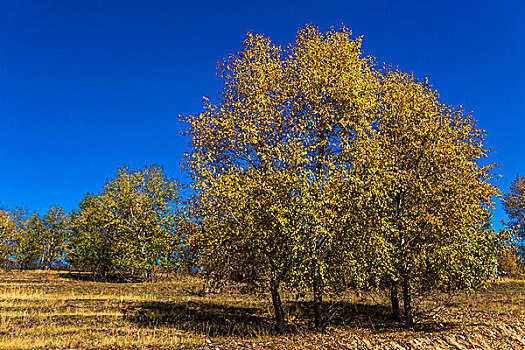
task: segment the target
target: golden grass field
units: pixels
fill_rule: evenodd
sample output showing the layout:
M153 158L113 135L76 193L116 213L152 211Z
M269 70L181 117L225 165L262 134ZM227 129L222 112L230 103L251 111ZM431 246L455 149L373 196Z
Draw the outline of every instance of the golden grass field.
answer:
M404 331L403 326L390 320L386 293L348 293L326 303L328 322L327 332L321 334L312 331L310 306L305 300L297 299L291 293L284 293L285 303L290 332L286 337L272 334L272 315L271 304L266 294L245 294L237 285L207 294L202 293L205 282L197 277L178 275L157 283L114 283L89 281L88 275L70 275L66 272L25 271L0 272L0 349L244 349L248 348L273 349L525 349L525 281L506 280L496 281L488 288L470 295L460 294L452 298L419 299L419 308L429 311L418 318L418 329L412 332Z

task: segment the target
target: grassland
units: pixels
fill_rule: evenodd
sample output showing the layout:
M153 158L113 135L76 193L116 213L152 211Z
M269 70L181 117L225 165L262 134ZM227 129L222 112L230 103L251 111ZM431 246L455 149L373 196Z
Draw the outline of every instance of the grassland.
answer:
M159 283L114 283L90 281L85 275L70 275L65 272L12 272L0 272L0 349L173 349L184 348L239 349L249 348L272 349L491 349L525 349L525 281L495 281L489 288L470 295L460 294L452 298L418 299L419 308L430 311L418 318L419 328L412 332L404 331L402 325L390 320L386 295L379 293L347 293L326 303L327 314L329 318L327 332L321 334L311 331L311 311L308 302L285 292L286 306L290 333L285 336L272 335L272 315L267 294L245 294L241 287L234 286L210 293L203 293L204 281L192 276L174 276Z

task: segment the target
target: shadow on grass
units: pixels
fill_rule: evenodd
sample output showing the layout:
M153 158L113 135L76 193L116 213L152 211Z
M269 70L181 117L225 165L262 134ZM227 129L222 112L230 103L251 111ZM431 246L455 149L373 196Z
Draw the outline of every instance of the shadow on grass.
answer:
M364 329L379 333L394 332L404 330L404 322L395 321L392 316L391 309L382 305L376 305L360 303L338 302L325 302L323 305L323 322L326 327L332 327L357 330L358 329ZM309 323L309 328L313 328L313 308L311 303L307 302L291 302L287 304L287 311L289 316L293 316L297 319L307 320ZM447 324L425 321L416 324L415 330L427 332L441 331L453 328L454 324Z
M105 275L102 275L90 272L70 272L59 275L60 277L78 281L95 282L125 283L138 283L147 281L145 277L136 275L120 273L109 273Z
M201 301L190 301L186 302L144 302L128 306L123 310L124 316L127 320L141 325L148 326L170 325L176 328L201 334L212 337L236 335L234 336L264 336L272 333L273 327L272 321L269 317L264 315L265 310L253 307L239 307Z
M153 326L168 325L180 329L212 337L229 336L254 337L274 334L274 324L273 315L261 307L238 307L204 301L188 301L186 302L149 302L130 305L123 310L126 319L137 324L145 326ZM325 325L329 327L343 328L350 330L361 330L365 329L378 333L394 332L405 329L403 323L392 321L390 309L380 305L354 304L343 302L323 304ZM291 301L284 304L288 321L288 332L293 333L301 333L313 330L313 311L312 304L308 302L295 302ZM419 323L416 329L424 332L442 331L453 326L429 322Z

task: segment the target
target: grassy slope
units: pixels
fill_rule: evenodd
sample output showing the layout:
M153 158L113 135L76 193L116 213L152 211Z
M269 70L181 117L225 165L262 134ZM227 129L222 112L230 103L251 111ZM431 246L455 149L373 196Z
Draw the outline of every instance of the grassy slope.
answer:
M381 294L345 295L329 306L330 324L327 334L317 334L309 330L310 309L304 301L294 299L292 295L284 295L288 301L286 305L291 334L285 337L272 336L272 316L268 296L242 294L236 286L207 296L202 295L203 282L196 278L186 277L158 283L106 283L76 280L63 273L34 271L30 272L0 272L0 349L61 348L91 349L96 348L218 348L222 349L257 348L279 349L288 348L325 349L381 348L386 349L401 349L405 348L424 349L474 348L483 349L525 349L525 281L500 281L483 291L470 295L459 295L448 302L438 313L419 319L419 331L405 332L400 324L389 321L386 295ZM420 307L429 311L446 300L419 300Z

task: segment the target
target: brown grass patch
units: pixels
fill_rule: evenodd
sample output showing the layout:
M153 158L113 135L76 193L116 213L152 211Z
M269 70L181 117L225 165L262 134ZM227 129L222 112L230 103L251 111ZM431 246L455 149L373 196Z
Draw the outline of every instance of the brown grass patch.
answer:
M274 336L271 305L266 294L243 294L241 288L232 286L208 295L201 293L205 282L192 276L181 276L157 283L94 282L87 279L70 278L67 273L31 271L29 272L0 272L0 349L132 349L213 348L234 349L248 347L275 349L296 348L324 349L351 348L440 348L525 349L525 336L522 323L525 318L525 282L513 280L496 281L487 289L471 294L459 294L450 300L446 297L422 298L418 299L419 310L440 309L437 313L418 314L419 329L414 332L405 332L400 324L390 320L387 294L383 292L356 294L351 291L325 303L328 327L324 335L311 331L312 308L306 299L294 299L291 293L283 293L290 332L287 336Z

